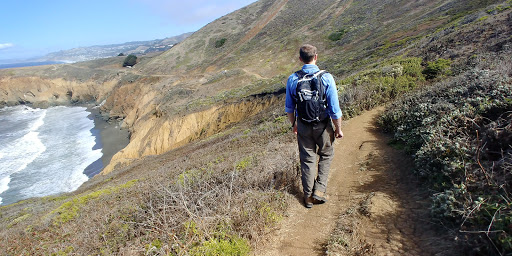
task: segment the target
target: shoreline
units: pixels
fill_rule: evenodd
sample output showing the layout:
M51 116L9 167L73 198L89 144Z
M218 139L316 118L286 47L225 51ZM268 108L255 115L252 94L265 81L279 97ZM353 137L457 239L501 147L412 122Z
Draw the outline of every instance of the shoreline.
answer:
M86 105L87 110L85 111L90 112L88 118L94 121L94 128L90 130L95 139L96 143L92 150L101 149L102 153L102 157L85 168L83 172L90 179L101 172L110 162L113 156L128 145L129 141L129 131L126 129L121 129L119 122L109 122L104 119L96 105Z
M81 103L79 104L64 104L58 106L75 107L85 107L87 112L89 112L88 118L94 122L94 127L90 131L95 138L95 144L92 150L101 149L102 157L97 160L85 168L83 172L89 179L100 173L110 162L113 156L118 152L127 146L130 141L129 137L130 135L128 129L120 129L121 125L119 121L110 122L106 120L99 110L99 106L93 103ZM50 107L46 105L40 106L40 104L20 104L34 109L38 108L43 109ZM11 106L0 106L0 108L9 107Z

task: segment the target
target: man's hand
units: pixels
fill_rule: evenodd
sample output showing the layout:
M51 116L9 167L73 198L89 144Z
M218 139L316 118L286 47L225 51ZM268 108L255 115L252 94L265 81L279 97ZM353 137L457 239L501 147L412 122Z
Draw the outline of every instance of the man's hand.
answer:
M340 139L344 137L342 136L344 136L342 131L340 130L342 129L336 129L335 132L335 138Z
M297 126L295 113L287 113L287 116L291 124L293 125L292 130L296 135L297 133Z
M333 123L335 127L335 131L334 132L335 138L341 139L344 136L342 131L341 130L341 118L337 119L332 119Z

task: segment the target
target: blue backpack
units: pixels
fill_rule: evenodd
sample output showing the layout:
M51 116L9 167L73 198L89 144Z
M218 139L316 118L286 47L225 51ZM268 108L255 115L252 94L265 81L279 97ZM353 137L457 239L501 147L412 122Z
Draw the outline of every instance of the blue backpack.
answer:
M307 74L302 69L296 72L298 79L296 93L297 115L303 121L308 123L321 122L327 118L326 107L327 107L326 102L325 88L321 78L323 74L328 73L324 70L321 70L313 74Z

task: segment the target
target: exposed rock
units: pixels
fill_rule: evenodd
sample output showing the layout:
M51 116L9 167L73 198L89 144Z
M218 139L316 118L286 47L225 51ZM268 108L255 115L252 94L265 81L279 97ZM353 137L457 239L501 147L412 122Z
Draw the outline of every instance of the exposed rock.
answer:
M118 81L110 81L101 84L93 81L78 82L61 79L48 79L37 77L0 77L0 102L0 106L10 106L20 104L34 104L38 106L42 106L65 105L71 103L91 102L97 99L105 99L116 83ZM61 95L66 95L66 97L61 97Z
M154 115L148 120L140 120L136 123L128 146L113 156L109 165L105 167L102 173L105 174L110 172L119 167L125 166L133 161L145 156L161 154L177 147L182 146L191 141L201 137L207 137L225 128L231 124L236 123L265 109L279 99L270 96L251 100L245 100L240 102L222 106L215 106L209 109L203 111L172 119L168 119L164 117L158 117ZM150 109L142 109L142 111L148 113ZM131 120L134 114L131 114L129 119Z

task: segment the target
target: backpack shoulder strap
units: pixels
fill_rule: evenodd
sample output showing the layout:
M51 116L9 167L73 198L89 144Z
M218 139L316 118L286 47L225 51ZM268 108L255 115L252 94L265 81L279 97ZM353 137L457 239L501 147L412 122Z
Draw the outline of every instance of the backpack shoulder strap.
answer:
M324 70L319 70L313 75L317 78L318 84L318 88L320 99L325 100L326 97L325 92L325 87L322 80L322 76L328 72Z
M321 81L321 77L325 74L329 72L326 71L324 70L320 70L316 72L313 74L313 76L318 78L319 81Z
M295 73L298 77L299 81L301 79L306 75L307 75L306 71L305 73L302 69L295 72Z

